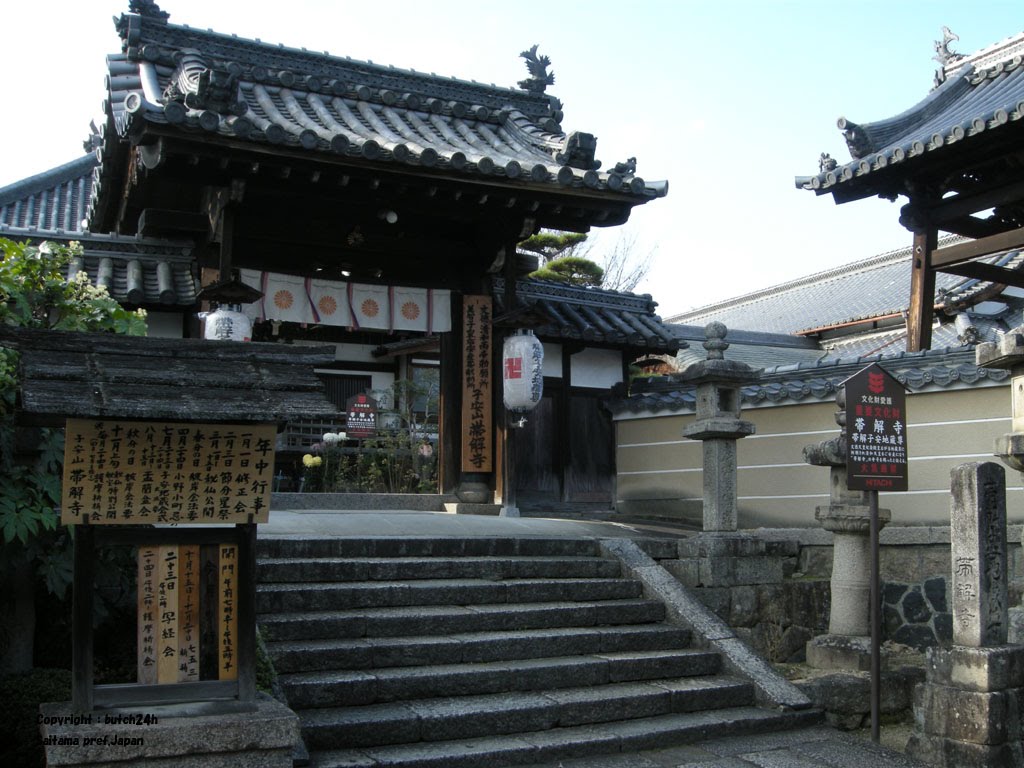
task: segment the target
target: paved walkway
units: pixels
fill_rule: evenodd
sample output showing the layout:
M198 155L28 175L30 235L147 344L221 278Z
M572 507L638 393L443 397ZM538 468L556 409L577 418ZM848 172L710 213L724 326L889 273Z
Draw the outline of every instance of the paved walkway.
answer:
M668 749L625 755L598 756L537 765L531 768L923 768L923 764L857 736L839 732L825 725L769 734L724 738ZM693 532L666 526L538 518L516 518L466 515L408 510L367 511L305 510L297 511L273 510L268 524L259 525L260 537L438 537L505 536L625 538L672 537L687 536Z
M691 745L626 755L600 756L533 765L525 768L859 768L927 768L924 764L875 744L857 735L846 734L824 726L752 736L739 736L707 741Z

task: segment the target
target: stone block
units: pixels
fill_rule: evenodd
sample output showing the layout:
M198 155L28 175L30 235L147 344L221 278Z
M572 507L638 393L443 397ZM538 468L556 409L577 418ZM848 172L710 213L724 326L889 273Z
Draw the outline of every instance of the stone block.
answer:
M870 671L871 648L870 637L839 635L821 635L808 642L806 649L807 664L815 669L861 671Z
M929 683L952 686L968 691L992 692L1024 687L1024 646L1013 645L988 648L976 648L963 646L937 647L930 649L927 654L927 668Z
M927 624L905 624L889 637L893 642L908 646L919 651L924 651L929 648L936 646L937 640L933 628Z
M782 561L778 558L762 556L747 556L739 557L717 556L700 559L700 583L705 586L728 586L751 585L770 583L782 583Z
M811 706L811 700L793 684L775 672L769 663L755 653L745 643L734 637L714 641L710 644L712 648L723 654L723 661L726 668L750 680L755 686L758 703L762 705L771 705L795 709L805 709Z
M927 734L975 744L997 745L1020 739L1021 689L1014 689L992 692L968 691L929 682L919 686L915 692L915 716L919 730Z
M984 766L988 768L1016 768L1024 764L1024 756L1020 743L993 745L974 744L921 733L913 733L907 745L906 752L915 756L924 764L941 768L964 768L968 766Z
M185 705L146 708L143 713L157 717L154 722L139 724L127 718L117 721L117 711L85 715L81 722L74 724L70 702L41 704L41 737L55 743L45 746L47 766L72 766L105 765L121 762L137 766L198 764L215 765L258 765L270 768L291 768L292 748L299 738L298 717L281 703L261 695L255 704L255 711L190 715L191 711L203 712Z
M924 593L931 607L934 612L948 612L949 609L946 597L947 593L946 588L946 577L935 577L924 581Z
M699 561L694 559L687 559L683 560L671 560L661 561L661 565L678 579L684 586L691 587L697 587L700 583L700 576Z
M1020 607L1015 607L1008 610L1009 619L1008 642L1015 644L1024 643L1024 608Z
M758 592L756 588L748 585L736 587L730 590L731 596L728 618L731 627L753 627L759 619L758 607L759 609Z
M904 597L902 601L902 612L905 619L908 623L925 623L931 620L931 611L919 587L914 586Z
M827 579L831 577L833 562L833 548L829 546L804 546L801 550L798 561L798 571L806 577L810 577Z

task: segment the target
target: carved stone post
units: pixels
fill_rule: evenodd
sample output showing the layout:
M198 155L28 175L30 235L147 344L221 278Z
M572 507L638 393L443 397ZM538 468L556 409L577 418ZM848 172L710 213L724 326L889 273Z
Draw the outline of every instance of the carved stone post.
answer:
M723 323L713 322L705 327L707 359L692 365L682 377L683 382L696 384L696 421L683 430L684 437L703 441L703 532L735 532L738 527L736 441L755 432L754 424L739 418L741 410L741 385L754 379L754 371L746 363L724 360L724 351L730 346L725 340L727 329Z
M807 662L812 666L824 669L868 670L870 666L870 545L869 541L870 515L868 492L847 489L845 422L845 388L840 388L836 397L838 408L834 418L840 427L840 434L832 439L804 447L804 461L815 466L828 466L830 470L830 499L828 505L816 507L815 516L825 529L833 533L833 565L831 581L831 608L828 634L812 639L807 646ZM879 509L879 522L882 527L892 518L889 509Z
M993 461L959 465L952 470L951 541L951 567L950 590L952 594L953 645L928 649L927 680L915 689L915 732L908 745L908 752L933 765L951 768L966 766L996 768L1024 766L1020 704L1024 695L1024 645L1007 645L1007 607L1005 470Z
M1024 473L1024 326L1019 326L1007 333L996 343L980 343L976 349L976 362L981 367L1009 370L1011 375L1011 396L1012 432L996 438L994 452L1008 467ZM1009 625L1008 640L1012 643L1024 643L1024 606L1009 608Z

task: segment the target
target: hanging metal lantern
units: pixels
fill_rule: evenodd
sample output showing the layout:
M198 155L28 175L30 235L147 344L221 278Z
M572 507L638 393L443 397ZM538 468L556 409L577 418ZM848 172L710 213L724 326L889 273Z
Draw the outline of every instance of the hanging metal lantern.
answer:
M230 305L226 307L220 307L205 316L204 338L208 340L241 341L251 341L252 333L252 321L238 309L237 305Z
M540 402L543 392L543 346L530 330L519 330L513 335L505 339L503 350L504 405L512 412L523 413L530 411Z

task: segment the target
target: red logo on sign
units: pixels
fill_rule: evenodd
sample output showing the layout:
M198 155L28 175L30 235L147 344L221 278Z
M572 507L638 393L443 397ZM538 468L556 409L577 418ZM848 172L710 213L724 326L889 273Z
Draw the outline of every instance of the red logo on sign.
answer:
M505 361L504 379L521 379L523 374L523 366L521 357L510 358Z
M884 374L880 373L868 372L868 390L873 394L879 394L885 391L885 379Z

